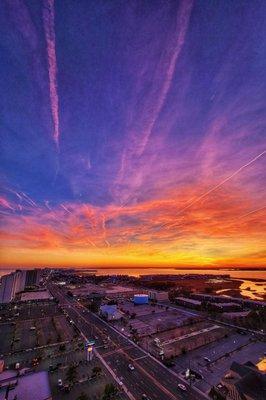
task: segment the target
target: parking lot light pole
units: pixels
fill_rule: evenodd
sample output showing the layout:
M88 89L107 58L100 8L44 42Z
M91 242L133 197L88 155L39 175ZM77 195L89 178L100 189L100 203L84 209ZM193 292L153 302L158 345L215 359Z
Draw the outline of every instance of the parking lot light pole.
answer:
M95 343L94 341L87 341L85 345L86 353L86 360L89 362L91 362L93 358L93 347Z

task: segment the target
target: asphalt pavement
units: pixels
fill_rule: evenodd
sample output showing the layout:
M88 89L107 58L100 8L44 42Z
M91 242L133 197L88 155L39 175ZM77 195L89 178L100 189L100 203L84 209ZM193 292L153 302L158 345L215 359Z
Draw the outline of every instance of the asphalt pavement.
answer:
M130 399L141 400L143 394L146 394L150 400L179 400L183 399L194 400L206 400L207 396L194 388L189 386L174 372L167 368L138 346L115 329L110 325L83 307L73 299L68 299L66 294L62 290L52 285L48 285L54 297L59 300L60 304L67 312L69 316L74 322L83 335L88 338L96 338L95 343L96 350L111 369L121 383L121 387L124 387L130 393ZM178 383L185 385L187 390L184 392L178 387ZM132 371L127 367L131 363L136 368Z

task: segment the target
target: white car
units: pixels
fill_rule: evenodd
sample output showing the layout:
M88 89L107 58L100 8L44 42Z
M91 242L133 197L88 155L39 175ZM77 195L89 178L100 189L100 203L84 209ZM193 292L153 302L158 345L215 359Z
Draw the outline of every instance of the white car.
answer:
M63 385L62 379L58 379L58 386L60 387L64 386Z
M129 364L128 367L132 372L135 368L132 364Z
M211 362L211 361L208 357L204 357L204 360L207 362Z
M185 391L187 390L185 386L186 385L184 385L180 383L180 384L177 385L180 390Z

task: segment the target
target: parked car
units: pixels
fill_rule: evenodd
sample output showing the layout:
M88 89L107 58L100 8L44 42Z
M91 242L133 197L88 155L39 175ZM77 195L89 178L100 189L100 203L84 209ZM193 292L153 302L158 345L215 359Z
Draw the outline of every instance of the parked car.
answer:
M180 383L177 385L180 390L185 391L187 390L185 386L186 385L184 385Z
M142 395L142 400L152 400L145 394Z
M129 364L128 367L132 372L135 368L132 364Z

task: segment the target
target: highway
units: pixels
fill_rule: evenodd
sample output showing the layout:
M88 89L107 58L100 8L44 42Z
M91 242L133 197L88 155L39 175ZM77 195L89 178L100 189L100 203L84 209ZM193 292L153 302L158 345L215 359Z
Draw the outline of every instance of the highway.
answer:
M82 306L75 299L69 299L62 289L49 283L48 287L54 297L58 299L60 305L74 322L84 337L89 338L96 338L95 342L95 347L96 353L102 361L108 366L116 380L122 382L121 388L123 388L131 400L141 400L143 394L146 394L150 400L206 400L207 396L195 388L187 386L187 383L180 379L177 374L166 367L138 346L96 315L92 313ZM180 383L184 384L187 390L183 392L177 385ZM136 368L132 371L127 367L131 363Z

